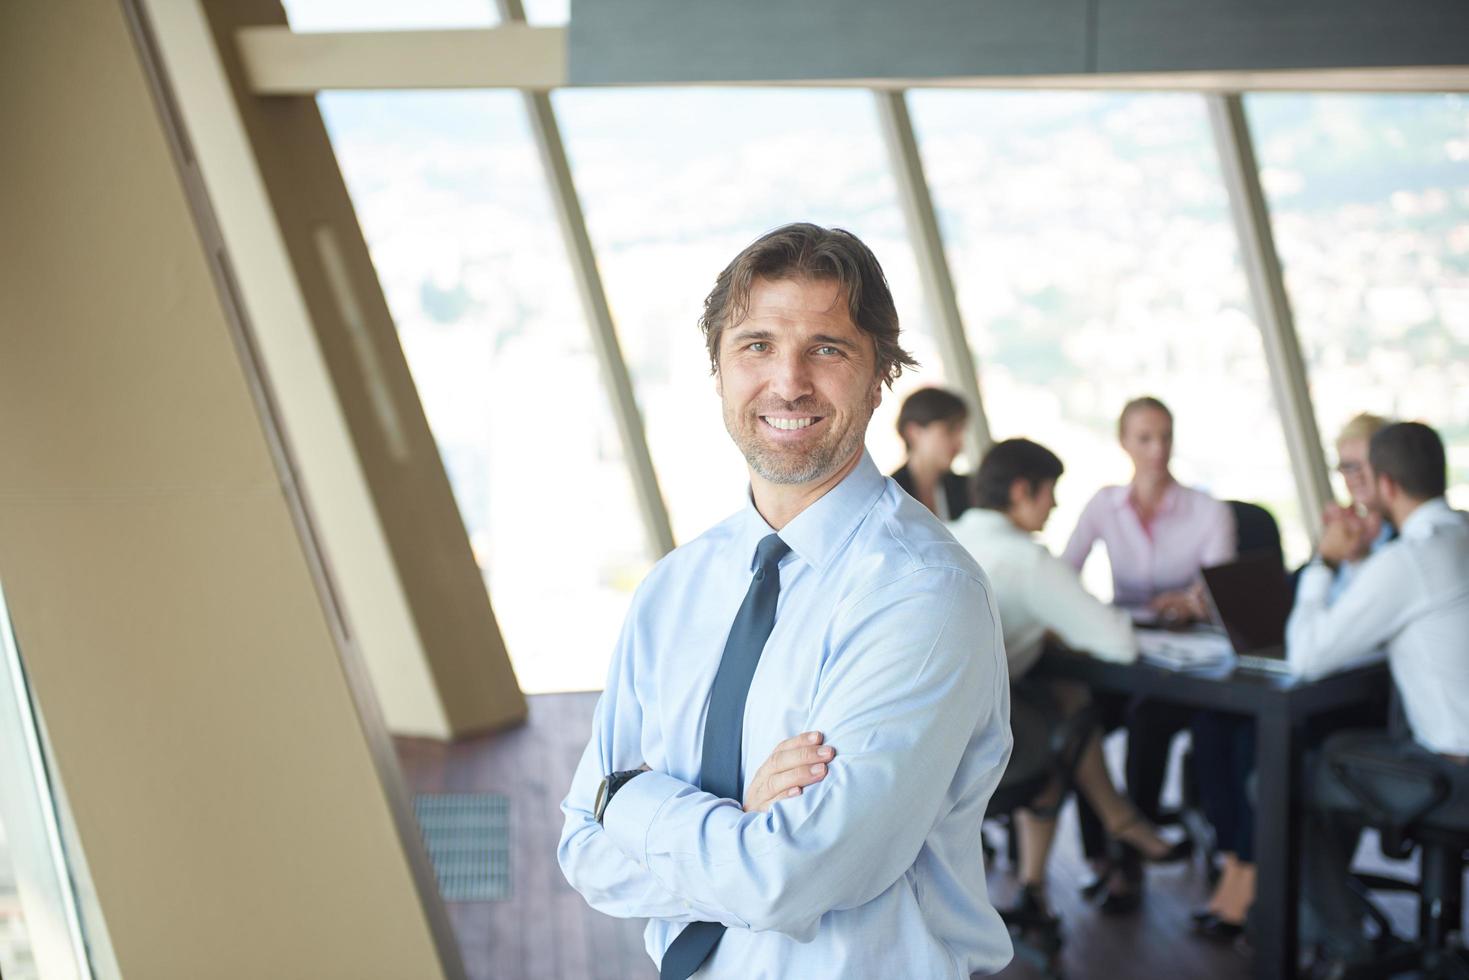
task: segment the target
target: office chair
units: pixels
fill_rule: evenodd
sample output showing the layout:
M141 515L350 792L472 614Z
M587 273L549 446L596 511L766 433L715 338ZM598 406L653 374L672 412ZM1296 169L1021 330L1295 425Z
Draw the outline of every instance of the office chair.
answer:
M1407 859L1415 849L1421 849L1419 882L1373 873L1353 873L1351 885L1365 901L1386 953L1351 974L1353 978L1389 977L1399 972L1418 969L1423 977L1469 980L1469 963L1462 949L1449 945L1461 922L1464 857L1469 848L1469 830L1436 826L1427 813L1448 797L1450 790L1446 777L1420 762L1338 753L1326 761L1340 781L1359 802L1367 816L1367 824L1378 829L1383 856L1396 860ZM1370 891L1420 894L1418 940L1410 943L1394 934L1389 919L1369 896ZM1395 684L1389 693L1387 730L1394 738L1412 737Z
M1285 564L1279 528L1274 516L1265 508L1257 504L1234 500L1226 501L1233 514L1236 528L1238 557L1245 557L1264 551L1272 552L1279 560L1283 569Z
M1029 805L1058 775L1063 785L1055 809L1059 808L1070 791L1074 772L1089 734L1097 725L1096 713L1089 707L1068 718L1039 685L1020 683L1012 686L1011 713L1012 736L1016 745L1044 744L1045 752L1015 754L989 802L985 819L1005 823L1009 836L1009 850L1012 862L1017 858L1014 812ZM1035 966L1050 980L1063 980L1059 959L1063 943L1059 923L1041 924L1018 920L1009 914L1006 920L1018 956Z

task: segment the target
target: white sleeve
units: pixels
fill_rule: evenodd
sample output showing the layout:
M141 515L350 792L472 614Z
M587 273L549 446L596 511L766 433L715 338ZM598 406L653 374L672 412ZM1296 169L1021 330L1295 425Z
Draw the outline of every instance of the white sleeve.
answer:
M1287 661L1293 674L1311 679L1381 658L1382 648L1412 617L1422 591L1406 554L1400 547L1386 547L1365 560L1345 591L1334 602L1328 605L1333 573L1320 561L1313 561L1300 575L1296 601L1286 627Z
M1026 597L1033 616L1070 647L1093 654L1101 659L1125 663L1137 660L1138 645L1131 621L1125 610L1106 605L1086 591L1073 567L1036 545L1041 553L1031 567Z

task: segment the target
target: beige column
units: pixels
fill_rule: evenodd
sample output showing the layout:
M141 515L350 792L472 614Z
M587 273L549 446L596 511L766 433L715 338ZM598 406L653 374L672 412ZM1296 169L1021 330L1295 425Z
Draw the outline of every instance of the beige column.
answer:
M122 3L0 3L0 123L6 168L0 187L0 568L17 636L123 977L150 980L287 976L393 980L463 976L379 719L318 557L252 345L227 286L228 258L207 246Z
M195 173L217 223L218 242L230 254L234 281L297 461L308 505L391 730L446 739L523 721L526 709L445 473L315 100L309 96L256 97L246 89L235 36L241 25L285 22L276 0L131 0L142 7Z

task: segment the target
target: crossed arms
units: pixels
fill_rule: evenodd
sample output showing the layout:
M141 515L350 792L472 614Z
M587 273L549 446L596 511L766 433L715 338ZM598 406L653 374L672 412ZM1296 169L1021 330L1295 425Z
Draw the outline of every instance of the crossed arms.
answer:
M997 618L987 585L960 569L924 567L844 605L835 616L833 642L807 725L835 750L822 778L760 810L761 793L791 789L778 780L762 791L758 772L745 803L719 799L665 773L647 772L623 786L599 827L591 815L595 787L605 773L642 764L640 738L645 719L636 696L631 631L625 631L594 720L594 731L562 808L566 817L558 857L568 879L595 908L616 916L707 921L810 939L824 913L863 905L890 887L912 866L934 824L978 787L992 787L1009 756L1008 683ZM762 772L790 777L782 761L769 762Z

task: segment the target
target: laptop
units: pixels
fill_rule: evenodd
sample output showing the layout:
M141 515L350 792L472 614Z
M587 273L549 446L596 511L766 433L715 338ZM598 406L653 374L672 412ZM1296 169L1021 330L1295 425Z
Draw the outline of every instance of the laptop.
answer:
M1285 629L1290 610L1290 591L1285 571L1276 554L1265 552L1202 570L1202 574L1214 621L1224 629L1236 654L1238 667L1277 673L1290 673L1285 657Z

